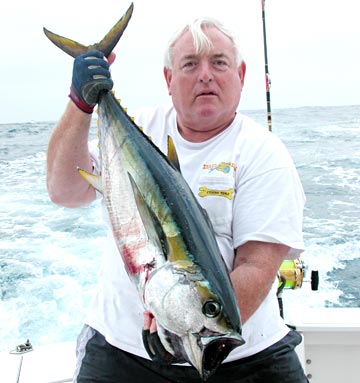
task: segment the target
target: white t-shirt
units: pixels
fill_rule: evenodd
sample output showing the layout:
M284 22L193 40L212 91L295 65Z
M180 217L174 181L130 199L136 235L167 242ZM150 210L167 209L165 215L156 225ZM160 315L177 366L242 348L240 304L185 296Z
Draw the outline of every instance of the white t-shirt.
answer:
M277 137L247 117L237 114L233 122L225 131L205 142L194 143L184 140L178 132L176 121L176 113L173 107L160 107L154 110L143 111L136 117L135 121L161 150L166 153L168 136L172 137L178 156L182 174L200 203L206 210L212 222L220 249L229 271L233 268L234 252L237 247L251 240L284 244L290 247L287 259L296 258L303 250L302 226L303 210L305 199L301 183L292 160L286 149ZM143 346L141 335L143 324L143 308L137 292L126 273L120 256L110 233L107 249L104 249L102 267L98 292L90 308L86 323L103 334L109 343L128 352L144 357L149 358ZM288 329L280 316L276 293L277 281L274 281L273 288L257 310L243 326L243 334L246 344L232 351L226 361L230 361L252 355L268 347L279 340L287 334ZM96 169L98 167L98 154L91 150Z

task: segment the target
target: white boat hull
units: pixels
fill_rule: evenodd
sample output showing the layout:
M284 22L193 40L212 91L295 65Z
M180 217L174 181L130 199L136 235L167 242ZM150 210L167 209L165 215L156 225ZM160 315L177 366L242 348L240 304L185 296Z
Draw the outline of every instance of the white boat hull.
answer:
M336 383L340 382L353 383L359 383L360 351L360 308L326 308L324 309L312 309L302 313L301 318L293 324L303 337L303 343L299 346L297 351L309 380L312 383Z

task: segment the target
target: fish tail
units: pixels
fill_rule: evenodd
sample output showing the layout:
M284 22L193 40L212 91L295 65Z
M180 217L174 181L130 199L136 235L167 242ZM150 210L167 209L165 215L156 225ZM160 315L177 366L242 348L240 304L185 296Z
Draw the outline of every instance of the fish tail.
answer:
M132 2L128 9L122 17L113 27L99 43L91 44L93 45L86 46L75 41L56 34L50 31L45 28L43 28L45 34L55 45L68 54L75 58L76 57L88 51L94 50L98 50L102 52L107 57L108 57L120 39L123 33L127 26L132 14L134 6Z

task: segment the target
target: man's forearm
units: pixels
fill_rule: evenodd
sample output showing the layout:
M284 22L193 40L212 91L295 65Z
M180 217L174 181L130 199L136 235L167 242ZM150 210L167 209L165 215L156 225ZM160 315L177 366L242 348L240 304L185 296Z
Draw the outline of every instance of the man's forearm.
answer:
M52 201L60 205L68 207L78 207L90 203L95 197L95 190L84 181L78 173L77 166L88 171L92 171L92 163L88 148L88 137L91 121L91 115L85 113L80 110L70 101L62 117L56 127L49 141L47 156L47 186L49 195Z
M261 242L250 241L237 249L234 268L230 275L231 280L234 287L240 310L242 322L245 323L257 309L269 293L278 271L281 263L288 251L288 247L284 245Z

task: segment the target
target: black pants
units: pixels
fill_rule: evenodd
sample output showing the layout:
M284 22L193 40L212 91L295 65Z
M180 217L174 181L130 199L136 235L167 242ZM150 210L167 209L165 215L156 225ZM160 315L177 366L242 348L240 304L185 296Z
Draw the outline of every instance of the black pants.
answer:
M85 339L86 345L80 352L79 358L80 364L75 375L74 382L81 383L161 383L201 383L198 373L194 368L174 365L170 366L161 366L151 361L120 350L108 344L101 334L88 327L87 331L91 331L90 339ZM267 349L249 357L236 361L222 364L215 373L206 381L210 383L303 383L308 382L294 348L301 342L301 337L296 331L291 331L284 338Z

